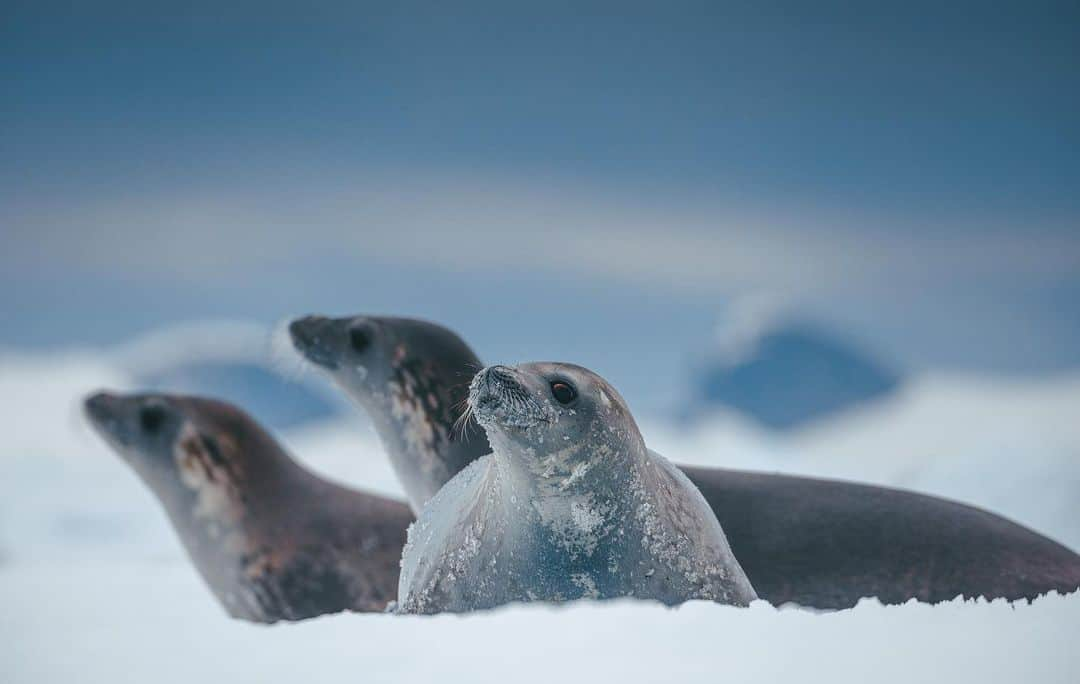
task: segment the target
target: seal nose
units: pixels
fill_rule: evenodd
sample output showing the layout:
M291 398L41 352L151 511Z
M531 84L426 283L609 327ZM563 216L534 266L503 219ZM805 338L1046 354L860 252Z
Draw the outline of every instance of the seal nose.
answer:
M505 385L516 384L513 368L503 365L494 365L489 367L486 371L484 379L487 384L500 384Z
M295 346L300 347L309 347L317 341L316 330L317 325L326 319L320 316L307 316L293 320L289 325L289 329L290 335Z
M103 391L99 391L85 398L83 404L84 411L88 418L95 421L104 419L110 416L113 408L116 402L116 396Z
M334 321L324 316L312 315L293 320L288 327L293 346L310 361L326 368L333 369L338 365L330 343Z
M502 365L493 365L483 369L474 377L471 394L474 399L481 401L489 401L507 392L516 390L520 385L515 376L515 369Z

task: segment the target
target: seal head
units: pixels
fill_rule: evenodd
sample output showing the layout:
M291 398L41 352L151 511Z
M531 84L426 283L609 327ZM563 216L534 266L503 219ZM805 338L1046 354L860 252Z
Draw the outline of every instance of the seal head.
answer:
M238 418L227 404L217 404L214 411L190 411L192 400L161 394L140 394L123 396L100 392L87 398L84 403L85 414L93 427L105 440L136 472L159 497L170 502L199 493L222 503L221 522L233 516L224 513L231 499L227 492L241 486L247 467L247 452L230 438L235 432L227 423Z
M367 412L390 455L392 465L416 513L448 480L474 460L490 451L483 433L476 425L462 421L470 379L482 365L467 345L453 331L425 321L393 317L355 316L339 318L309 316L292 321L288 327L294 347L304 358L328 374L335 384Z
M89 422L155 493L198 571L231 616L252 621L296 620L341 610L380 611L396 596L397 563L411 516L403 504L362 492L349 490L316 476L291 459L270 435L239 409L217 400L161 394L118 395L101 392L87 398L83 406Z
M601 377L581 366L559 363L532 363L514 367L497 365L482 369L470 385L469 410L486 432L495 451L506 456L505 465L533 480L566 490L578 482L588 486L583 477L588 470L609 471L605 477L622 477L618 472L647 457L644 442L633 416L622 397Z

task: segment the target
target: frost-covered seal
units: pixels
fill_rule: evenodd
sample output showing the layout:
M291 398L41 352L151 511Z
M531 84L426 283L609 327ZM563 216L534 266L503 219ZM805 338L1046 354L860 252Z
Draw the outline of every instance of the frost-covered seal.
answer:
M159 499L196 568L230 617L259 622L300 619L347 610L366 612L382 611L396 596L400 556L412 515L404 503L349 489L320 478L290 458L270 435L239 409L215 400L158 394L118 396L99 392L85 400L85 415L103 438L136 472Z
M841 481L719 468L679 466L711 505L735 554L760 597L778 606L789 602L820 609L849 608L865 597L875 597L884 603L903 603L911 599L933 603L960 597L1031 599L1051 591L1070 593L1080 588L1080 555L1034 531L991 512L957 502L898 489ZM309 358L328 369L339 386L372 414L384 444L403 480L422 480L420 491L434 492L469 463L491 452L484 432L469 429L460 440L454 426L464 411L465 387L482 363L460 337L440 325L412 319L356 317L333 319L314 317L293 323L304 336L296 345ZM395 421L386 404L369 397L391 391L410 407L408 421ZM389 379L382 383L352 382L350 364L359 363L371 376ZM356 348L349 341L353 326L365 332ZM411 465L433 461L443 464L419 469ZM399 388L423 386L424 392L401 392ZM408 433L433 436L429 439L406 438ZM408 432L407 426L429 426Z
M472 351L454 332L432 323L405 318L359 316L343 318L310 316L292 321L288 329L294 346L305 358L326 371L338 386L364 409L371 418L414 512L419 513L427 501L449 480L471 462L490 451L482 431L474 424L457 424L465 409L469 383L482 365Z
M514 367L492 366L479 372L470 385L469 408L487 433L494 451L466 468L439 491L412 527L403 557L398 611L408 613L460 612L494 607L513 601L564 601L585 598L636 597L673 605L695 598L743 606L757 598L706 501L688 479L665 459L647 448L625 401L605 380L587 369L562 363L532 363Z

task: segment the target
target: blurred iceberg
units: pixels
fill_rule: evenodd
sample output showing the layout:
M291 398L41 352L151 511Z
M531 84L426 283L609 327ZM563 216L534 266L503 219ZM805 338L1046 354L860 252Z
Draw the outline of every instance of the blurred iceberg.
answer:
M766 427L778 430L791 429L890 394L901 385L901 375L862 349L854 342L820 324L790 316L777 315L770 307L747 306L736 308L721 327L715 347L708 352L695 370L690 404L683 409L684 416L695 418L719 409L734 411L754 419Z

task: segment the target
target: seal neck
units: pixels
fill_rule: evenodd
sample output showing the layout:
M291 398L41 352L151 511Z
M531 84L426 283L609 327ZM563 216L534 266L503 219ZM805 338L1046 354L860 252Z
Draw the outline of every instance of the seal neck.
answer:
M534 447L524 447L496 434L491 436L495 464L504 493L516 500L537 502L547 499L569 499L592 496L620 487L632 472L638 471L647 458L644 443L637 441L613 441L601 437L547 451Z
M406 491L412 509L417 512L455 475L478 458L491 452L486 435L474 423L464 426L465 433L459 431L451 412L434 410L422 397L415 399L397 396L388 391L377 396L356 400L370 417L382 444L387 452L396 475ZM437 402L437 409L443 405Z

